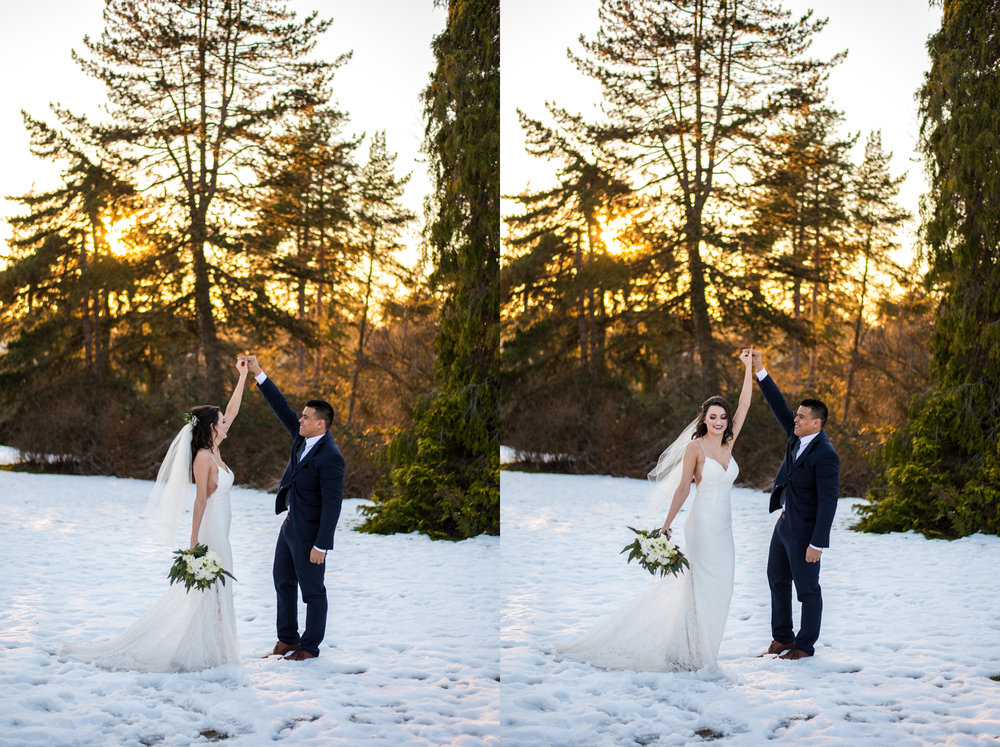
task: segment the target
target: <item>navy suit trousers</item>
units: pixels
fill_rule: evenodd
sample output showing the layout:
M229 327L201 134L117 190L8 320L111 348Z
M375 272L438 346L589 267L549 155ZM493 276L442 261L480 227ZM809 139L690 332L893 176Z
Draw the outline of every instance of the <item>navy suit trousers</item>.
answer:
M772 627L772 639L781 643L794 643L796 647L812 655L819 636L822 611L822 599L819 578L821 562L807 563L805 557L810 541L792 536L788 531L787 522L783 513L775 525L770 545L767 567L767 576L771 593ZM793 582L801 608L800 632L795 634L792 613L791 589Z
M279 641L293 646L297 645L314 655L319 656L319 647L325 635L328 604L324 582L325 574L325 564L310 563L311 544L294 537L289 530L290 522L286 519L282 524L275 550L273 565L273 577L277 598L277 632ZM306 622L304 631L300 639L298 631L298 587L302 588L302 598L306 606Z

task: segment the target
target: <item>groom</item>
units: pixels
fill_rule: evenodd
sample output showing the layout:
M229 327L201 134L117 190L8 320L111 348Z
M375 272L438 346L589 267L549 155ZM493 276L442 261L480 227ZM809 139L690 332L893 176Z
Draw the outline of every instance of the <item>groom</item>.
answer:
M299 416L294 412L276 386L263 371L255 356L245 356L260 391L280 421L293 437L291 455L276 496L275 514L289 511L280 529L273 560L273 577L277 598L277 642L271 653L295 661L317 657L325 633L328 604L324 582L326 553L333 547L334 533L341 511L345 463L341 453L328 431L333 419L333 408L323 400L308 400ZM299 636L297 610L299 588L306 607L305 631Z
M771 593L772 643L764 654L782 654L779 658L794 660L813 656L820 630L822 600L819 578L821 552L829 546L830 531L837 505L839 488L839 457L823 430L828 414L827 407L818 399L803 399L793 415L776 384L764 368L761 353L753 350L753 364L760 387L773 414L788 436L785 456L773 484L769 511L782 510L772 534L767 567L767 575ZM795 634L792 617L791 587L793 582L801 605L800 630Z

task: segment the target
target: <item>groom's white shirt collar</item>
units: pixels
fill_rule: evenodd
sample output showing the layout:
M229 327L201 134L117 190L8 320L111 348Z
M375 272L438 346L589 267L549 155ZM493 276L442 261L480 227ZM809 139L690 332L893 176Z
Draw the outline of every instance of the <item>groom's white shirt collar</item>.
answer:
M306 438L305 442L305 446L301 456L300 461L304 458L318 441L324 437L325 433L312 437Z
M796 461L801 455L806 448L819 434L818 432L800 438L798 449L795 456Z

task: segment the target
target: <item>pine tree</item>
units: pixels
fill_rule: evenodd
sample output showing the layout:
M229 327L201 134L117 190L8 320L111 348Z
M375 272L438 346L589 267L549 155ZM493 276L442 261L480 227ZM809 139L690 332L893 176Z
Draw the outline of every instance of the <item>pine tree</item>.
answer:
M437 65L423 97L426 120L426 148L433 162L435 192L428 205L427 239L434 264L433 281L445 297L436 339L435 391L416 407L413 425L395 438L388 450L389 474L374 494L375 505L362 508L368 517L362 529L374 532L420 531L437 538L457 539L484 533L499 534L499 406L496 361L499 337L499 0L449 0L447 28L432 42Z
M530 153L560 165L555 187L535 193L523 193L516 198L524 212L505 217L512 234L509 243L514 255L501 271L505 302L513 311L504 357L517 363L520 371L509 370L514 388L526 386L524 363L560 377L555 369L572 352L577 370L595 383L606 374L605 353L609 323L608 296L616 291L616 277L626 274L607 256L603 227L627 209L631 188L614 174L623 165L577 141L582 122L550 106L550 110L559 122L558 130L521 115Z
M891 252L898 246L895 240L896 231L911 216L894 202L906 174L893 178L888 167L893 154L882 151L881 133L877 131L870 134L866 143L864 160L855 173L851 189L850 210L860 262L860 278L856 285L857 310L852 327L852 337L840 420L847 422L850 418L855 374L861 363L860 353L865 329L865 313L880 274L902 285L906 282L904 271L892 258Z
M825 25L806 16L791 22L789 13L764 0L735 3L725 0L603 0L600 7L601 27L594 40L580 39L585 53L574 58L579 69L602 85L607 121L595 139L609 147L615 143L623 157L635 163L635 183L659 189L663 212L676 237L675 245L687 275L690 325L704 383L708 391L718 390L719 378L713 334L711 281L714 270L724 268L726 261L708 250L723 243L716 234L733 197L731 189L734 161L741 152L756 146L779 114L811 104L818 84L833 63L803 59L813 36Z
M353 423L362 369L365 365L365 352L371 321L371 310L377 285L393 279L401 283L410 275L393 254L402 247L397 242L402 230L417 217L400 204L409 176L397 177L395 173L396 154L387 153L385 131L375 133L370 145L368 161L360 170L355 184L356 200L355 208L360 256L361 299L357 316L357 338L348 399L346 422Z
M784 330L789 337L792 376L816 386L819 340L831 329L825 322L825 302L831 287L846 278L845 269L852 251L847 238L847 198L852 166L847 156L856 138L842 138L836 133L843 117L834 110L819 106L806 108L791 118L787 126L768 136L753 166L754 182L749 208L751 218L746 241L747 260L760 271L761 282L777 283L781 290L778 307L761 316L757 328L764 322L768 330ZM803 376L802 346L809 348L808 365Z
M107 237L108 228L136 208L136 190L106 165L97 161L92 148L26 115L33 155L63 164L63 185L48 192L15 198L30 211L9 221L18 236L12 243L18 257L14 265L2 273L0 282L4 287L7 340L15 349L28 343L38 329L63 325L60 334L69 336L63 343L46 350L34 349L31 356L34 361L67 360L83 356L83 369L99 385L109 373L111 333L114 322L107 307L107 296L122 288L121 279L132 274L123 259L112 256ZM37 365L23 375L46 376ZM2 360L4 369L15 365L16 356Z
M343 334L340 304L329 304L327 299L348 296L353 279L350 270L359 253L349 235L354 224L351 209L352 182L356 171L354 153L359 141L344 139L340 132L347 117L334 109L307 110L287 132L274 138L266 157L256 166L261 191L253 205L257 219L245 244L252 264L250 287L280 286L281 293L259 294L254 304L259 318L236 306L227 310L229 318L257 336L274 327L287 333L295 349L294 377L299 384L308 380L315 386L321 381L324 368L324 349L339 349L347 341ZM295 308L295 314L287 315L285 308Z
M240 204L240 176L248 173L275 129L288 114L321 105L333 70L346 57L333 63L307 60L318 37L330 25L312 14L299 21L282 3L260 0L236 3L225 0L105 0L105 29L100 39L84 38L88 55L73 55L85 72L106 84L111 123L99 128L103 142L134 168L138 188L163 192L164 208L173 215L174 229L183 248L193 290L192 299L208 392L222 394L222 350L216 318L216 303L221 295L240 293L240 285L225 282L223 269L236 250L226 230Z
M880 451L883 473L869 494L858 529L876 532L914 530L933 537L957 537L976 532L1000 534L1000 171L996 166L996 145L1000 138L1000 8L996 0L945 0L941 28L927 41L932 66L919 93L921 116L921 145L931 178L924 231L931 265L925 281L941 293L936 325L930 341L932 386L928 392L915 392L909 423L895 432Z

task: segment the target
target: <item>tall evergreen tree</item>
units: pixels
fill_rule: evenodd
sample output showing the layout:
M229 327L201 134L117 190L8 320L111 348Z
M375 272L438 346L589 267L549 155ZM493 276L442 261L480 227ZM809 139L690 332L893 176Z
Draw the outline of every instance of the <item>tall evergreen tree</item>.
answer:
M858 303L852 326L849 359L842 403L841 419L846 422L850 419L855 374L861 363L861 348L866 327L865 316L880 274L896 284L905 285L904 269L893 260L891 252L898 247L896 235L903 222L910 218L910 214L896 204L900 185L906 176L892 177L889 167L892 154L883 152L880 132L876 131L870 134L866 143L864 160L855 172L851 189L850 212L854 231L860 272L853 296Z
M433 281L445 296L436 341L435 391L416 407L413 426L396 437L388 451L390 475L374 494L375 504L364 509L368 516L363 528L373 532L420 531L434 537L457 539L483 533L499 534L499 406L496 361L499 342L499 0L449 0L447 27L432 42L437 65L423 96L426 120L426 147L433 161L435 192L429 203L427 239L434 261Z
M368 161L359 171L355 186L356 198L355 210L360 254L360 286L361 294L357 319L357 335L346 417L348 423L353 422L359 390L361 373L366 361L365 351L370 331L372 307L377 286L392 278L401 284L407 280L409 273L394 256L401 247L398 242L402 230L417 217L400 205L410 174L398 178L395 173L396 154L389 154L386 146L385 131L375 133L370 145Z
M298 384L310 380L315 386L322 378L325 349L339 349L344 343L339 305L327 303L329 298L349 295L353 279L350 270L359 252L349 237L353 222L351 211L352 182L357 168L352 157L359 141L344 139L340 132L347 117L334 109L306 110L287 132L276 137L256 169L261 190L253 205L257 219L245 244L253 265L247 284L255 288L270 286L274 291L255 300L257 317L238 307L228 309L230 320L241 320L246 331L276 326L288 333L295 348L295 374ZM295 307L294 319L283 314L282 308Z
M334 67L345 58L333 63L307 60L319 36L330 25L312 14L299 21L284 3L268 0L150 0L139 4L130 0L105 0L105 29L100 39L84 38L87 55L74 55L83 70L106 85L111 124L100 128L101 139L135 169L135 183L141 188L163 191L165 207L172 214L190 269L193 306L208 392L222 394L222 352L216 316L220 285L229 294L240 289L227 286L219 271L235 250L226 229L239 205L240 175L247 172L276 127L289 113L321 105Z
M523 366L530 360L535 368L551 369L551 365L571 352L578 370L594 381L605 375L605 349L609 320L606 295L613 292L619 272L607 255L602 229L625 208L631 188L614 174L622 165L600 153L586 153L586 144L575 142L570 128L579 129L580 121L550 107L562 125L557 130L521 114L530 153L560 165L554 188L516 197L524 212L505 217L512 233L509 243L514 256L501 272L506 302L518 308L505 344L510 350L509 356L523 369L514 375L513 387L525 386Z
M847 276L844 270L852 250L847 238L847 198L852 166L847 156L856 139L839 137L837 130L843 116L827 107L805 108L789 119L788 125L765 138L753 168L755 186L751 191L750 224L745 245L749 264L758 266L762 282L778 283L778 309L761 319L770 329L786 331L791 357L792 377L814 387L817 377L818 345L829 328L825 323L825 300L831 287ZM803 346L809 349L808 363L803 373Z
M880 452L884 474L870 491L859 528L869 531L917 530L928 536L957 537L976 532L1000 533L1000 171L997 167L997 144L1000 140L1000 3L995 0L944 0L942 26L928 41L931 67L920 90L921 144L931 179L925 230L931 268L925 281L943 294L930 344L932 386L928 392L916 392L908 424L890 437Z
M596 142L613 143L636 165L635 184L659 188L665 225L670 226L687 275L687 302L694 347L707 391L718 389L719 377L713 334L713 269L723 270L727 261L708 250L723 243L717 233L733 197L730 190L733 165L740 152L756 145L780 114L813 103L815 90L833 63L802 58L816 33L826 24L806 16L791 22L790 14L767 0L685 0L601 0L601 28L593 40L580 39L585 53L574 58L579 68L602 85L607 123L594 129Z
M13 243L24 266L32 265L37 271L53 273L62 279L50 284L48 290L67 295L50 299L48 308L60 316L78 317L79 324L67 321L66 333L82 343L84 370L100 385L108 371L112 322L105 313L107 295L114 292L116 283L130 274L123 261L111 254L107 236L108 228L135 208L136 195L133 187L95 158L92 148L26 115L25 119L34 155L63 164L63 185L46 193L25 195L16 199L31 211L9 221L19 235ZM42 315L25 310L19 311L16 303L6 311L21 327L14 340L26 342L29 327L42 323ZM31 293L31 282L20 284L29 278L16 271L4 274L10 302L21 292ZM75 343L44 351L35 351L33 355L44 360L54 356L77 356L81 351ZM75 262L68 263L64 251L75 255Z

